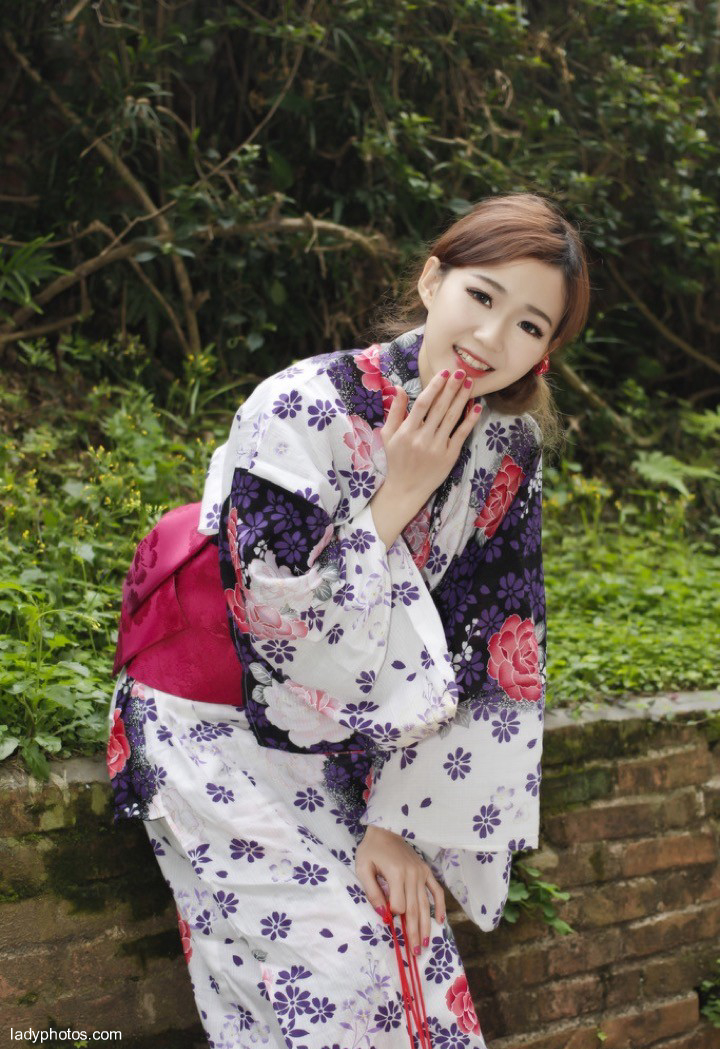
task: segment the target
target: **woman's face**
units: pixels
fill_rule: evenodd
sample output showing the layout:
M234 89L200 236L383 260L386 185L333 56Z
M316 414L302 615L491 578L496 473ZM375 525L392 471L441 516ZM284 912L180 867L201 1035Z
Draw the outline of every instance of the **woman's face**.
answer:
M456 267L441 273L439 260L433 256L427 261L418 284L420 297L428 312L424 336L418 359L420 378L423 389L438 371L462 369L474 382L469 395L476 397L504 389L530 371L553 345L551 337L560 321L564 308L564 278L560 268L534 259L524 259L500 265L480 263L469 267Z

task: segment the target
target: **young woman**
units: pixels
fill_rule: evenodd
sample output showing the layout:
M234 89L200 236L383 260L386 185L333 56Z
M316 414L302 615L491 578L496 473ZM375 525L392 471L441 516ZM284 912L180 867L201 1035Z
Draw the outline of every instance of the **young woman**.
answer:
M445 886L482 930L498 925L506 899L512 851L536 846L545 670L545 613L541 553L541 448L554 419L545 373L549 354L577 335L586 319L590 290L579 235L550 202L534 194L487 198L437 239L404 307L404 334L368 349L326 353L300 362L262 382L236 415L228 441L213 457L197 526L197 506L173 513L141 544L128 580L117 664L123 665L111 710L110 768L119 816L143 818L158 860L177 902L182 940L202 1021L212 1049L394 1049L412 1043L441 1049L480 1049L485 1045L445 910ZM230 636L243 674L227 670ZM207 574L218 553L221 585ZM409 965L396 950L405 929Z

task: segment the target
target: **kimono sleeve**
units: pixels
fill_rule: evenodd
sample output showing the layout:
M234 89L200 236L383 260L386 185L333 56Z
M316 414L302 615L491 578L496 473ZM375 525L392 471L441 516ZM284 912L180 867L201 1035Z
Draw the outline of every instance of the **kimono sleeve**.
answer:
M475 532L444 581L458 592L458 580L465 580L462 598L470 609L450 640L460 692L459 708L453 720L433 737L387 757L381 767L375 769L361 824L381 826L416 842L432 856L440 849L472 852L533 847L538 841L540 764L545 683L545 605L541 555L541 458L538 452L502 519L479 513ZM445 600L442 585L436 600ZM498 470L498 484L507 483Z
M307 703L350 731L368 734L380 749L392 750L426 737L455 713L457 691L440 617L403 541L387 549L378 534L368 502L382 479L367 471L354 470L343 437L342 418L321 432L311 431L305 421L274 415L261 420L261 436L251 443L251 455L242 454L245 440L241 432L228 456L222 487L228 493L222 506L220 526L221 572L232 619L231 626L239 654L249 641L252 654L243 661L250 670L255 660L300 704Z

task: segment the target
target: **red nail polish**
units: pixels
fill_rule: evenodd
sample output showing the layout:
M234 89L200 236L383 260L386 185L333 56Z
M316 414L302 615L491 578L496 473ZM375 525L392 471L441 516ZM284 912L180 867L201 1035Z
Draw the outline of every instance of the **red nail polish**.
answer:
M420 954L420 946L415 946L413 949L413 951L416 956Z
M423 943L423 947L428 947L429 945L429 937L424 937L422 943Z
M441 377L445 379L449 377L450 373L451 372L447 369L446 369L441 372Z
M473 413L477 415L478 414L482 411L482 405L476 405L473 409Z
M458 379L463 379L465 376L465 372L459 369L454 372L453 378Z
M463 384L464 388L469 389L472 385L472 379L468 378L466 378Z
M377 906L376 911L380 916L380 917L384 919L385 917L385 912L383 908L378 907Z

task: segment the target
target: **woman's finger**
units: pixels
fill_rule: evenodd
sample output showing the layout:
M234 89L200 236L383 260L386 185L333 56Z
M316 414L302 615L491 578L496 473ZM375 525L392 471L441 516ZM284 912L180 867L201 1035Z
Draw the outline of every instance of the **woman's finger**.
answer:
M431 871L427 879L426 885L432 896L434 901L435 911L435 919L441 926L444 922L446 913L446 907L444 891L442 887Z
M421 946L421 951L426 949L429 945L429 941L431 930L431 920L428 890L428 881L425 881L419 887L419 927L419 935ZM432 876L428 872L428 880Z
M451 384L450 371L446 369L436 374L417 397L408 417L412 426L416 428L422 425L426 417L430 412L437 399L442 396L446 389Z
M441 430L450 411L455 407L458 416L467 398L468 392L472 385L472 381L466 379L466 373L461 369L457 369L446 379L444 388L433 400L426 413L424 422L426 429L430 434L434 435ZM464 385L469 382L468 386Z
M407 943L411 952L417 956L420 952L420 945L421 937L420 933L421 921L419 895L424 883L413 876L408 878L406 889L407 907L405 913L405 925L407 936Z
M483 409L483 405L474 403L474 401L469 401L467 405L463 416L455 431L449 439L449 447L452 455L456 457L459 452L459 448L464 442L481 416Z
M388 902L382 889L377 879L377 869L374 864L368 864L361 862L357 863L355 872L368 899L371 904L382 917Z
M396 393L393 399L386 419L381 431L381 438L385 444L394 435L405 418L408 401L408 396L406 391L400 387L396 387Z

